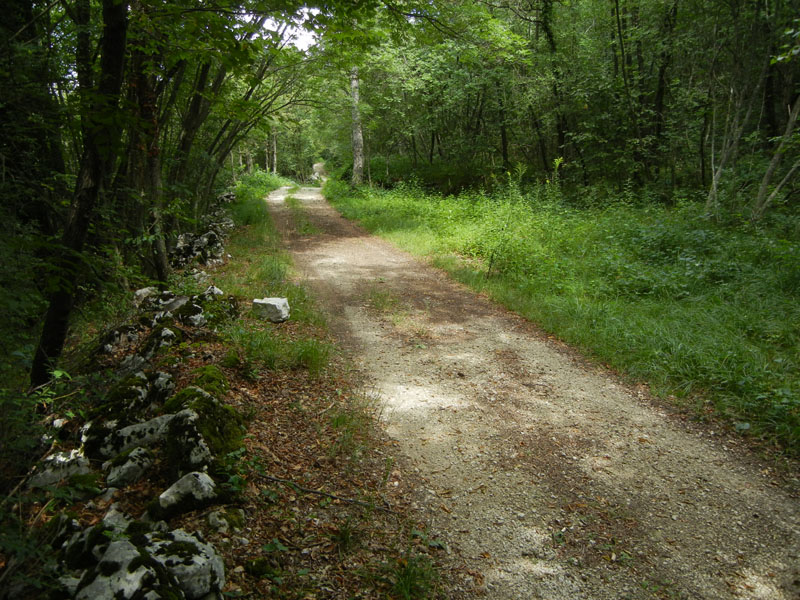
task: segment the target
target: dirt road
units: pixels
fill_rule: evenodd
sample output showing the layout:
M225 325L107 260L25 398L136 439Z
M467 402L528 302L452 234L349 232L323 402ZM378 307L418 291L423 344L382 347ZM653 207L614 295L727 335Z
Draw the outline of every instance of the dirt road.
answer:
M454 564L461 564L451 596L508 599L734 598L788 600L800 599L800 502L772 479L768 470L731 449L714 432L691 427L603 371L538 333L530 324L448 279L446 275L347 222L325 203L316 188L304 188L292 195L302 202L306 216L319 232L296 227L285 202L286 188L273 193L267 200L300 274L318 296L334 330L381 398L385 426L405 461L426 485L418 490L419 504L448 543Z

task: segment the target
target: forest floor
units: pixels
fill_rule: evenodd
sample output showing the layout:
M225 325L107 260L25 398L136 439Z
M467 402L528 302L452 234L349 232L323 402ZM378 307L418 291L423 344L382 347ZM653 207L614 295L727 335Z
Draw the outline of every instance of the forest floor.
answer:
M530 323L449 279L444 273L372 236L337 214L314 187L291 193L301 207L287 205L288 187L271 193L268 204L300 276L330 316L330 327L378 401L381 422L394 444L399 467L418 483L413 491L415 506L449 548L444 566L450 598L545 599L698 598L797 599L800 595L800 506L797 477L778 471L712 425L697 424L683 414L546 335Z

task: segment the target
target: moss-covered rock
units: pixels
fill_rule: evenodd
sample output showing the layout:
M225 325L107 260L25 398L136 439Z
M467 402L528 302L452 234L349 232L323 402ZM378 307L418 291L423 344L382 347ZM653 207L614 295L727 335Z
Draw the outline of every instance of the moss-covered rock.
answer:
M245 515L243 509L234 509L230 508L225 510L221 509L210 512L207 517L209 525L215 530L222 534L226 534L230 531L239 532L244 528Z
M112 419L127 422L144 412L149 404L147 400L149 384L147 377L144 373L138 372L122 379L112 386L105 395L104 402L90 414L90 418L97 418Z
M150 524L143 521L135 520L130 522L125 531L125 533L134 544L138 546L143 546L148 542L147 535L152 532L152 528Z
M62 559L69 569L85 569L95 565L96 557L100 555L108 545L110 541L111 530L103 524L95 526L74 534L64 546L62 555Z
M194 377L194 384L206 391L210 394L218 398L222 398L229 388L229 383L224 373L215 365L208 365L194 370L192 373Z
M235 531L242 530L245 524L245 513L243 509L234 509L230 508L225 510L224 517Z
M108 466L108 472L106 477L107 485L111 487L122 487L133 483L142 477L142 475L155 463L155 458L152 452L146 447L135 447L121 453L109 462L104 464L104 469Z
M234 296L229 296L225 298L211 294L204 294L193 298L194 302L202 307L204 315L207 321L207 326L213 328L238 317L241 312L238 301Z
M148 419L155 415L175 388L174 380L170 374L158 371L139 371L125 377L113 384L103 396L100 405L90 413L89 418L96 421L114 421L116 427L121 427Z
M108 423L95 420L86 425L82 431L84 443L83 449L86 456L93 459L103 458L101 450L107 440L114 432L114 428Z
M141 354L149 359L156 355L163 349L183 341L183 333L178 327L168 327L164 324L160 324L153 328L144 345Z
M247 561L245 565L245 569L248 574L257 579L269 578L271 579L279 575L281 571L279 566L273 560L266 558L258 558Z
M171 476L181 476L186 473L199 470L210 465L213 459L212 452L198 428L200 417L194 410L186 408L178 412L170 422L165 447L166 464Z
M211 400L204 399L196 402L190 407L200 415L198 428L214 454L222 456L236 450L241 446L245 430L243 417L231 406L222 404L212 398Z
M210 396L205 390L195 386L190 386L181 390L166 401L163 407L164 413L176 413L185 408L190 407L190 404L199 398Z
M233 407L223 404L204 390L198 387L192 386L183 390L171 398L165 405L165 411L176 412L185 408L189 408L198 414L199 418L196 424L197 428L213 453L218 456L222 456L237 449L241 446L244 433L244 419Z

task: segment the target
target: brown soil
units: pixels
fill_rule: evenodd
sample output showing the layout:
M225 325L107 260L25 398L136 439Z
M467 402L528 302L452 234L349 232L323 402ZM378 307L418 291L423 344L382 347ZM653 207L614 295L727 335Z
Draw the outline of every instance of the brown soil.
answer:
M449 584L451 597L578 599L633 598L800 599L800 507L797 496L775 480L773 471L737 450L712 430L688 426L648 397L540 333L529 323L449 279L442 273L342 219L312 187L294 193L319 233L307 236L295 230L285 188L272 193L267 201L294 259L299 276L313 289L329 316L334 332L380 399L382 423L395 442L401 466L423 483L415 491L416 505L448 544L453 576Z

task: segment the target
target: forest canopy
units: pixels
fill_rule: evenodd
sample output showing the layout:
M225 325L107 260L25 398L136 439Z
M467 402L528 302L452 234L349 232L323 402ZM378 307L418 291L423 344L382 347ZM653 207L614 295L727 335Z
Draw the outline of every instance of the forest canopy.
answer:
M409 179L442 193L556 181L574 206L597 206L621 196L666 206L685 201L702 204L707 218L737 226L769 227L791 240L798 236L797 200L800 26L794 1L609 0L604 2L541 0L265 2L186 2L95 0L48 2L11 0L2 23L0 127L3 280L7 332L3 346L3 370L17 381L28 371L35 386L46 381L55 368L76 307L108 291L150 281L166 282L170 276L169 251L180 233L196 227L232 176L256 166L306 181L313 163L325 160L330 171L350 181L388 187ZM311 46L293 44L300 31L315 38Z

